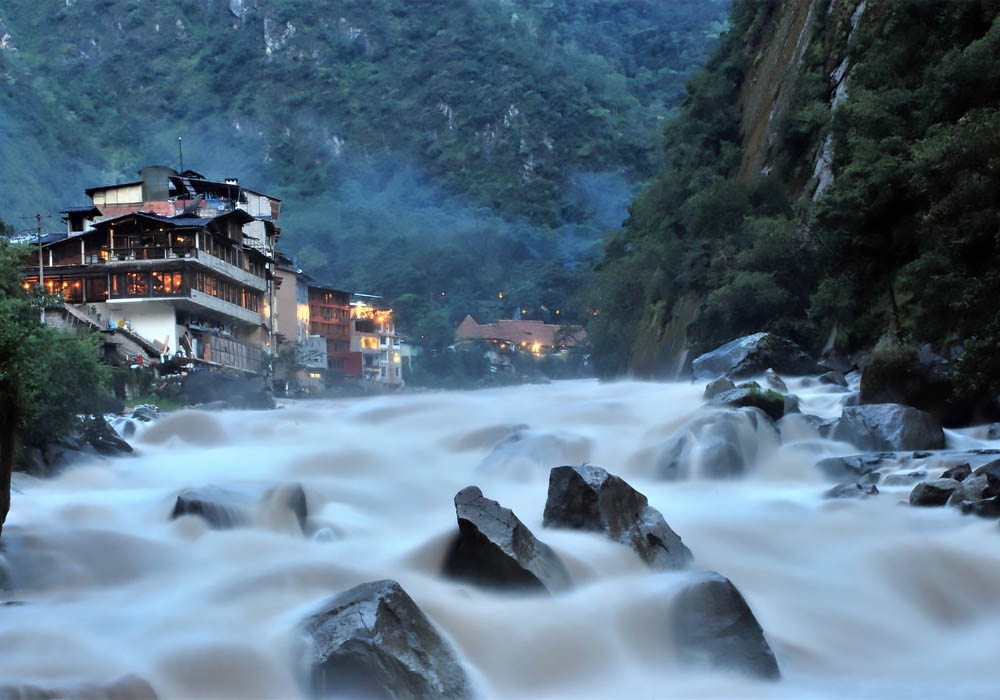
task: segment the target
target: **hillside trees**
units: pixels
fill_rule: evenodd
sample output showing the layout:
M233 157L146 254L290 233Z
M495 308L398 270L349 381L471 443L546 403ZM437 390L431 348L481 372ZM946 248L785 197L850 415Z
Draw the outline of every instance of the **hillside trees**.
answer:
M66 334L41 326L39 319L40 309L52 300L36 293L29 296L22 287L20 268L26 249L0 241L0 533L9 510L11 472L20 443L45 444L71 433L78 427L78 415L97 413L97 403L106 383L106 372L98 363L95 345L88 339Z
M1000 341L1000 322L992 301L1000 292L1000 278L995 271L1000 207L996 202L1000 156L1000 7L994 2L943 3L889 0L868 4L850 44L847 99L830 112L830 72L842 57L828 54L831 13L817 12L812 44L799 67L788 110L775 118L777 151L769 175L737 177L735 166L740 156L737 98L747 64L765 51L770 3L737 2L733 7L730 32L704 70L688 83L688 96L676 120L666 129L666 165L652 186L635 199L624 227L607 238L595 303L603 312L589 325L601 371L655 373L678 333L694 352L745 333L767 329L783 333L817 350L835 329L837 347L846 353L870 347L887 331L905 343L928 344L937 351L960 357L955 378L962 392L1000 393L1000 364L990 350ZM827 132L831 135L834 183L814 202L809 175Z

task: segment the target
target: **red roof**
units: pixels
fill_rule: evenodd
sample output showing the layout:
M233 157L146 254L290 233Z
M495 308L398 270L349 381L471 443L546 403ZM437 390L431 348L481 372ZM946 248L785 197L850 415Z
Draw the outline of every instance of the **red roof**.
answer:
M529 346L538 343L547 347L573 346L582 342L586 335L584 330L573 327L555 325L533 320L503 320L490 324L479 324L468 314L456 330L456 339L482 338L482 339L503 341L516 345L523 343Z

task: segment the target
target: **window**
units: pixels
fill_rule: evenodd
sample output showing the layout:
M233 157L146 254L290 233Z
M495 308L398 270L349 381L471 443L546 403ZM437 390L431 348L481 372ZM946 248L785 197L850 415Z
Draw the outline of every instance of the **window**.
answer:
M126 295L146 295L149 289L149 285L145 273L126 273L125 291Z
M178 272L153 272L151 276L152 280L152 290L154 295L169 295L181 293L182 281L182 273Z

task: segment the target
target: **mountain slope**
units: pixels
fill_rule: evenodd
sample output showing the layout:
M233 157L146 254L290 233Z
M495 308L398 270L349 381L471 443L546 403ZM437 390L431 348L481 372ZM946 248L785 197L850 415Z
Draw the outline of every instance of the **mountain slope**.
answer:
M505 263L575 263L590 256L602 230L620 223L631 189L651 173L658 123L682 95L683 80L706 56L728 5L720 0L520 0L472 1L343 0L319 5L295 0L190 0L39 3L11 0L0 9L0 144L8 221L80 202L84 186L131 179L139 167L153 162L178 166L177 137L183 137L184 165L218 177L236 175L285 199L285 248L324 281L389 294L430 289L401 289L371 251L388 245L438 257L470 236L497 236L512 253ZM466 273L463 288L482 297L480 281ZM538 305L538 295L511 303Z

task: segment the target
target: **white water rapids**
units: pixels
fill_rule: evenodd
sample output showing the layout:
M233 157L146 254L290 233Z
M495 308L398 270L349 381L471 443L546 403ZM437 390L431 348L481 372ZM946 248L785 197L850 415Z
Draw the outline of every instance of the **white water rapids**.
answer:
M668 438L700 409L704 384L575 381L463 393L433 393L322 401L297 401L270 412L176 412L140 429L132 441L138 457L84 462L47 481L17 476L5 538L34 553L36 586L0 593L0 622L0 682L66 688L81 682L108 682L131 672L147 679L161 698L301 697L295 625L325 599L360 582L395 578L451 642L482 697L996 698L996 643L1000 636L1000 532L995 521L961 515L957 509L903 506L910 487L887 488L865 500L824 500L821 494L831 486L812 465L822 457L858 452L848 445L821 440L803 425L785 429L780 443L762 445L751 473L741 480L657 480L651 459ZM665 631L656 623L653 578L684 573L652 573L632 551L599 535L541 527L550 467L583 461L604 468L646 494L695 555L695 568L717 570L740 589L764 630L783 674L776 683L682 665L675 661ZM514 513L568 564L574 589L552 596L507 596L446 579L438 574L448 540L457 530L453 496L471 483ZM313 536L302 536L294 519L280 511L262 513L255 527L212 531L196 516L169 519L177 494L186 488L237 483L301 483L307 492ZM841 394L789 382L808 414L839 415ZM490 457L494 443L516 425L528 425L532 449ZM948 435L963 446L992 446L971 433Z

